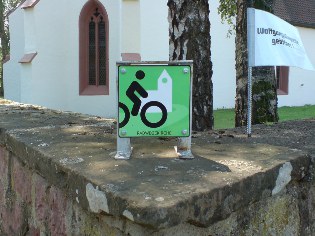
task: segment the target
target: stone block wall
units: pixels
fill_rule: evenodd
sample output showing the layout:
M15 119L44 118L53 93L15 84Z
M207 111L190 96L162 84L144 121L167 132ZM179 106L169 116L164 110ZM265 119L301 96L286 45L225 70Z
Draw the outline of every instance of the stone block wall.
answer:
M182 236L189 235L214 236L291 235L310 236L315 235L315 222L314 139L315 120L287 123L285 127L281 125L253 127L256 135L251 139L244 138L242 131L236 130L217 132L195 133L193 146L194 160L185 161L174 158L172 140L158 139L135 140L133 158L128 161L114 161L116 136L113 122L77 114L57 112L41 108L27 107L21 105L5 106L0 105L0 236L82 235L93 236L124 235L143 236ZM286 133L294 134L285 141ZM278 146L274 145L276 139Z
M66 213L66 197L60 190L48 184L43 177L32 171L26 166L22 164L18 160L12 153L8 151L2 146L0 146L0 164L1 168L0 177L0 194L1 227L0 229L1 235L43 235L40 233L46 233L46 235L66 235Z
M71 235L124 235L123 231L133 231L132 227L128 230L128 224L122 220L100 214L93 214L85 211L75 202L70 200L62 190L55 186L48 183L44 178L21 163L18 158L8 151L2 146L0 146L0 226L0 236L11 236L16 235L31 236L50 235L54 236Z
M231 214L227 219L216 222L208 227L199 227L193 224L181 224L177 226L157 231L149 229L144 226L136 225L126 218L119 218L101 214L94 214L84 210L74 201L67 197L64 191L55 186L50 184L40 175L21 163L18 158L0 145L0 235L6 236L17 235L27 235L31 236L50 235L60 236L65 235L159 235L257 235L302 235L312 235L315 230L315 215L312 211L315 203L315 192L314 183L310 179L303 183L292 183L288 186L286 192L274 197L267 197L258 202L253 203Z

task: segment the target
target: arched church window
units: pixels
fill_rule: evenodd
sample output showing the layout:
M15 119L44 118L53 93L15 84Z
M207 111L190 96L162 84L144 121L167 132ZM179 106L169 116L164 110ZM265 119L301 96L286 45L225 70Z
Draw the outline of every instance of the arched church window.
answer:
M80 95L105 95L109 94L108 63L108 17L105 9L99 1L95 0L89 0L82 9L80 16L79 28L80 34L80 67Z

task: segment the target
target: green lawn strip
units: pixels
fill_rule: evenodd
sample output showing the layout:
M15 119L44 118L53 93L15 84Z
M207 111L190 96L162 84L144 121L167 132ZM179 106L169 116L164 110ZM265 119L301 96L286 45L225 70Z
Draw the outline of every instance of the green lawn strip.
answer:
M214 110L214 129L219 129L234 128L235 121L234 114L234 109L217 109L219 110Z
M315 118L315 105L304 105L306 106L298 107L282 107L278 109L279 119L280 123L282 121L291 120L295 120L311 118Z
M297 120L304 119L315 118L315 105L304 105L306 106L294 107L284 107L278 108L279 120L280 122L290 120ZM221 129L234 128L234 109L217 109L219 110L214 110L214 129Z

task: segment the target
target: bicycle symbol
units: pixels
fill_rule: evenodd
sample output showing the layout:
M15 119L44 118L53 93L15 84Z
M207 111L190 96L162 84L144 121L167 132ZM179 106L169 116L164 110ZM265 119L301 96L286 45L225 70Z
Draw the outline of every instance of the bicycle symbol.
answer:
M126 92L127 97L133 102L133 106L130 112L128 107L123 103L119 101L119 106L124 112L125 116L123 120L119 123L119 128L124 127L129 122L131 115L136 116L140 113L140 118L144 125L151 128L157 128L163 125L166 121L168 116L168 112L172 112L172 80L168 73L164 70L158 79L158 89L146 91L137 81L133 81L128 88ZM149 113L162 113L161 117L158 121L154 122L148 121L146 114ZM145 78L145 74L142 70L138 70L135 75L138 80L141 80ZM140 95L140 99L136 94L136 91Z

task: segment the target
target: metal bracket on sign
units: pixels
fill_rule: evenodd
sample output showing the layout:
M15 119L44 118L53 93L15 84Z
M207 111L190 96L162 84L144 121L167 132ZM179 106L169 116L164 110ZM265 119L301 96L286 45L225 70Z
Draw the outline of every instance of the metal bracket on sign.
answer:
M130 138L120 138L118 134L117 135L117 152L115 156L115 159L120 160L129 160L131 157L132 152L133 148L131 146Z

